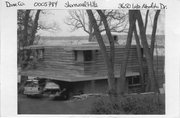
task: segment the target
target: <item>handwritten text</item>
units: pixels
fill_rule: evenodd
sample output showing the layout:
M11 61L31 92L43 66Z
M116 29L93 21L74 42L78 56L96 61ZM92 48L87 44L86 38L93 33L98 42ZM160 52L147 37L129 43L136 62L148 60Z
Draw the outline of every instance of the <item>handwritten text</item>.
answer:
M94 1L89 1L91 2L87 1L89 2L85 1L81 3L70 3L68 0L65 4L65 6L66 8L71 7L69 8L76 7L98 7L97 3Z
M165 5L161 3L156 3L152 2L151 4L145 4L147 3L141 4L136 3L138 4L131 3L133 4L129 3L119 3L118 6L119 9L167 9L167 5Z
M6 7L11 7L24 6L26 4L22 2L21 1L15 2L11 3L13 2L5 1Z
M54 2L50 1L46 2L36 2L34 3L34 7L57 7L58 1Z

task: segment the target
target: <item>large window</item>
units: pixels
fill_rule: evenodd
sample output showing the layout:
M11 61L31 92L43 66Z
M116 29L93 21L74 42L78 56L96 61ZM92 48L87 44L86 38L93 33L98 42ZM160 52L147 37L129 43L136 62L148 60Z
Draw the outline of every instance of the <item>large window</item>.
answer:
M138 76L131 76L133 77L129 77L127 78L128 84L128 85L132 86L130 85L135 85L140 84L140 77Z
M84 59L84 61L92 61L93 59L93 55L92 50L85 50L87 51L83 51Z
M91 50L75 50L74 53L74 60L78 62L86 62L93 61L93 57L95 57L93 55L95 51Z

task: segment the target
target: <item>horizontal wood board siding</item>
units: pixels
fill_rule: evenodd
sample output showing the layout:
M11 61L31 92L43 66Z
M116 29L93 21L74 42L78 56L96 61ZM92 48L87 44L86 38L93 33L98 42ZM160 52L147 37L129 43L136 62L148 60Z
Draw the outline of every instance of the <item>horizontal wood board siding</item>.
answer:
M67 50L63 48L59 47L52 47L50 48L44 48L44 59L36 64L36 68L31 71L26 71L27 73L23 75L28 75L28 72L31 76L36 70L36 75L37 77L39 72L41 76L43 76L47 75L48 70L50 72L48 76L49 77L56 78L61 78L63 77L67 79L68 82L71 79L73 79L73 76L77 78L78 76L82 78L79 80L83 80L83 76L88 78L84 78L85 80L90 78L94 76L94 78L98 78L107 76L107 69L102 55L100 50L95 51L95 57L93 61L87 62L79 62L75 61L75 55L73 50ZM137 55L137 51L135 46L132 46L130 50L129 58L128 60L127 71L135 72L139 72L139 65ZM157 56L159 57L154 57L154 65L156 77L161 78L158 82L163 84L164 80L164 56ZM122 47L116 47L115 50L115 74L119 76L121 64L123 60L125 51L126 50ZM109 47L107 47L107 51L109 54ZM69 75L69 78L64 76ZM147 70L144 71L147 72Z

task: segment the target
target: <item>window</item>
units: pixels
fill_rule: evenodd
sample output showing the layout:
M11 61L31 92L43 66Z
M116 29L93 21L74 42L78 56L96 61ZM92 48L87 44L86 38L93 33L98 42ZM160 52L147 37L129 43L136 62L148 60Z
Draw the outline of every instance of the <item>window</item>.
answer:
M39 51L39 58L42 59L43 59L44 55L44 50L42 49L40 50Z
M128 80L128 84L131 85L133 84L133 80L132 77L128 77L127 80Z
M129 85L140 84L140 77L138 76L131 76L133 77L129 77L127 78L128 84Z
M37 59L40 60L44 59L44 49L38 49L36 50L37 54Z
M133 78L133 84L140 84L140 78L137 76Z
M92 61L93 57L92 50L85 50L87 51L83 51L84 57L84 61Z
M78 62L86 62L94 60L93 59L93 51L91 50L75 50L74 53L74 60Z
M142 87L142 83L140 81L140 76L132 76L127 78L128 89L128 93L140 93L144 91Z
M119 41L118 40L118 37L117 36L113 36L115 42Z
M75 61L77 61L77 51L75 49L74 53Z

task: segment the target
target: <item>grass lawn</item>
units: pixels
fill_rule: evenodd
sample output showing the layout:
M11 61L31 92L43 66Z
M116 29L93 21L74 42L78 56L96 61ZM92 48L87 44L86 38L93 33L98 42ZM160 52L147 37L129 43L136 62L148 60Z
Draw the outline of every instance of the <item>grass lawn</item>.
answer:
M120 99L115 103L110 102L109 97L107 96L103 96L99 97L95 96L91 96L84 99L77 100L75 99L63 101L56 101L46 98L29 98L23 95L19 94L18 99L18 114L69 114L164 114L165 112L165 95L160 95L159 97L159 102L156 95L151 94L149 95L139 95L141 94L128 96L122 99Z

